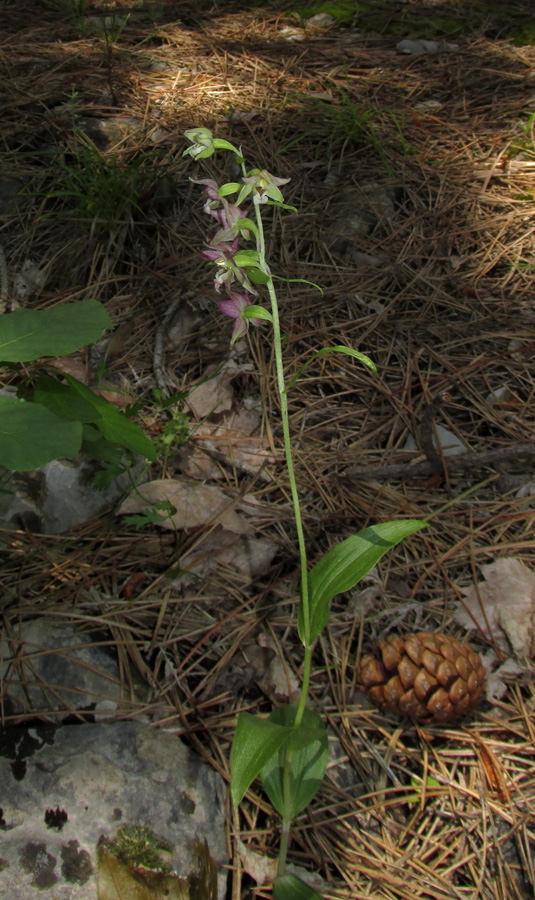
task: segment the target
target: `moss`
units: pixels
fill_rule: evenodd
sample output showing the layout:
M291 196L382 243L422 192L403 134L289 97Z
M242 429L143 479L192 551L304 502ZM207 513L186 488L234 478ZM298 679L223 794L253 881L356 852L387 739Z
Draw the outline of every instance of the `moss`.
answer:
M148 869L158 870L168 874L171 870L169 865L162 860L162 853L167 853L171 850L171 846L147 827L134 825L125 825L118 829L116 839L107 844L107 850L117 858L122 864L129 865L142 866Z

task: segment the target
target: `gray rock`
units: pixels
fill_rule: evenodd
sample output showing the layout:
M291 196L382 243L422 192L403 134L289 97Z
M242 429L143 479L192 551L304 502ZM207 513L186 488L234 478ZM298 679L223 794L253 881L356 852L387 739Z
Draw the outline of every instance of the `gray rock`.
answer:
M397 43L396 48L399 52L408 55L415 55L432 54L441 51L453 51L458 49L458 44L450 43L443 41L439 42L432 40L421 39L417 40L409 39L403 39Z
M326 28L331 26L336 23L336 19L331 15L327 13L318 13L307 19L307 25L319 28Z
M194 841L207 841L210 854L220 867L228 863L224 822L224 786L221 777L205 765L177 737L134 721L109 724L5 729L1 739L0 774L2 793L0 867L2 871L0 893L8 900L41 900L44 896L60 900L96 900L98 893L97 843L115 839L119 827L129 825L148 829L169 846L168 863L179 875L186 876L194 869ZM219 868L219 897L224 897L226 874Z
M13 638L4 636L0 642L0 683L6 711L12 714L31 714L43 717L50 716L54 722L58 717L54 711L64 717L80 710L89 710L97 718L112 718L120 703L121 691L119 670L116 658L100 647L92 645L96 638L86 632L77 632L70 624L43 617L22 622Z
M140 464L126 473L119 475L105 490L96 490L93 485L95 476L99 470L99 463L85 455L80 455L75 461L55 460L36 471L12 473L9 479L3 483L0 495L0 527L10 529L26 528L31 531L48 534L60 534L82 524L110 507L131 486L131 479L138 481L144 466Z

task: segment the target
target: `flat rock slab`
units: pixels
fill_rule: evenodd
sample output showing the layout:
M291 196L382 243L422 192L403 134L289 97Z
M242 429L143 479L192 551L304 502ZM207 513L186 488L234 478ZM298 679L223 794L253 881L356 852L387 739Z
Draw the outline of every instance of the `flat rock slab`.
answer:
M98 720L114 718L119 707L124 710L127 704L122 702L121 678L116 657L106 652L90 634L77 631L70 623L43 617L20 622L16 635L0 639L0 685L7 714L33 715L41 720L58 721L79 710L87 710Z
M0 895L13 900L42 900L43 896L61 900L95 900L98 896L97 842L101 839L113 840L121 826L132 825L148 828L171 847L169 862L174 871L185 877L195 869L194 842L206 840L211 855L219 867L228 863L224 815L224 785L220 776L203 763L178 737L136 722L109 723L5 729L0 740L0 832ZM220 868L219 897L225 896L226 875Z

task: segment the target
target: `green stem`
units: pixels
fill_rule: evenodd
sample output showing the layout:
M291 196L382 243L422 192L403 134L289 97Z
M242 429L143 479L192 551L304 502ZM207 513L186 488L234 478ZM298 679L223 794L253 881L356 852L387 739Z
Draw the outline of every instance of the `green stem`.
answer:
M294 512L298 542L301 574L301 601L303 613L304 634L308 635L310 631L310 609L308 589L308 572L305 542L299 498L292 456L287 394L284 375L279 314L276 293L271 276L266 284L270 296L273 331L273 342L275 357L277 386L279 394L285 456ZM306 644L305 651L303 677L299 703L294 722L294 728L299 728L304 713L309 689L312 655L311 647ZM285 870L290 834L291 821L284 816L279 850L278 875L281 876ZM260 264L264 272L268 273L265 255L265 242L262 219L258 203L255 206L258 231L257 244ZM287 751L283 766L283 796L289 799L291 794L291 775L292 753Z
M281 833L277 871L277 876L283 875L286 867L286 862L289 843L290 831L290 822L283 820Z
M276 369L277 387L279 391L284 450L293 505L299 549L301 576L301 598L303 613L304 633L308 635L310 624L310 612L308 590L308 576L306 550L299 498L295 476L292 456L288 409L288 401L284 376L281 336L277 297L271 276L267 286L270 298L273 323L273 335ZM255 207L258 230L257 248L262 269L268 274L265 256L265 243L263 225L258 203ZM302 712L295 724L297 728L302 716ZM306 701L306 694L303 705Z

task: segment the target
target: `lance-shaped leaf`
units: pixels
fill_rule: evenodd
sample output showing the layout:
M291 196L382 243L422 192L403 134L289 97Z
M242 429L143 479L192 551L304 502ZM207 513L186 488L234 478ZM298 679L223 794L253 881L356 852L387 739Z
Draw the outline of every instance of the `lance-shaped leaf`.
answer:
M377 368L371 359L358 351L343 345L335 345L337 346L323 348L316 352L298 371L289 381L286 387L286 393L299 378L313 363L317 358L330 353L341 353L352 357L363 363L375 374L377 373Z
M420 520L399 520L370 526L357 534L353 535L332 548L310 571L308 577L310 618L308 634L301 603L298 616L298 630L300 638L305 646L311 646L324 628L328 620L330 600L336 595L350 590L371 570L386 552L394 547L403 539L423 528L427 523Z
M324 900L321 896L303 881L292 873L286 873L277 877L273 884L273 895L276 900Z
M11 313L0 315L0 360L7 362L27 362L46 356L61 356L69 354L90 343L97 341L105 330L111 328L112 324L108 314L104 307L96 300L88 300L79 302L67 303L45 310L36 310L20 307Z
M286 822L290 821L307 806L319 789L323 780L328 761L328 741L325 726L320 716L312 711L305 709L301 725L297 728L293 728L290 740L279 748L278 753L270 758L261 771L262 784L271 802ZM292 727L297 709L297 704L288 704L273 710L268 721L287 727ZM285 794L284 781L284 766L288 758L290 767L289 790Z
M244 712L239 715L233 742L231 754L231 792L233 804L237 807L249 786L258 775L271 757L276 755L281 747L290 739L293 729L289 727Z
M243 309L242 314L244 319L255 319L267 321L271 323L273 322L272 314L263 307L256 305L249 305Z

